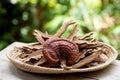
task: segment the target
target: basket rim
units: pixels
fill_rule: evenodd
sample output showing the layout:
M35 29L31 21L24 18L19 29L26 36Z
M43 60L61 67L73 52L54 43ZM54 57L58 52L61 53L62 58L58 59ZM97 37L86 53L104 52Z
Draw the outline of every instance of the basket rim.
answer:
M16 59L12 56L11 55L15 54L12 52L13 50L11 52L7 53L7 56L10 61L18 68L24 71L35 73L44 73L51 74L55 73L53 74L67 73L82 72L87 72L96 71L102 69L106 67L110 64L117 58L118 54L116 50L115 51L115 47L114 49L111 45L105 43L101 43L103 44L111 49L113 53L110 54L112 55L105 63L99 64L99 65L87 68L79 68L75 69L65 70L61 68L50 68L46 67L38 66L31 65L23 62L18 59Z

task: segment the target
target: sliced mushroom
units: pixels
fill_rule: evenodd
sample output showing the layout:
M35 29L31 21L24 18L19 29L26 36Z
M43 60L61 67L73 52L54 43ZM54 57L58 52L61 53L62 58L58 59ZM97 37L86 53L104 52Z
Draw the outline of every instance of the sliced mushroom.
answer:
M109 59L108 56L103 53L99 55L97 59L95 59L95 61L104 63L105 62Z
M56 31L58 32L51 37L61 37L61 35L65 32L69 25L76 23L77 22L73 19L70 20L66 22L60 27L59 31Z
M58 58L65 58L66 59L68 64L71 65L75 63L79 60L80 56L81 55L82 55L79 51L79 49L77 45L71 41L70 41L66 39L57 38L55 39L50 39L46 41L44 46L43 47L43 54L47 61L51 62L52 63L57 63L61 60Z
M37 66L38 66L46 62L45 57L44 59L43 55L39 61L34 64Z
M23 59L23 62L30 62L31 59L37 60L41 59L42 55L43 57L42 50L38 50L36 51L35 51L27 56L27 57Z
M42 45L38 42L34 42L36 43L31 43L22 47L23 48L29 48L27 49L35 50L42 49L43 45Z
M42 39L42 35L38 30L34 30L33 33L33 34L36 38L38 41L39 42L43 45L44 45L44 41L45 42L43 38Z
M69 69L70 67L73 68L79 68L86 65L87 64L93 61L94 60L100 55L101 51L101 50L97 51L96 51L92 54L87 57L85 57L85 58L81 60L77 63L71 66L68 66ZM66 68L67 68L67 67L66 66Z
M74 29L73 30L69 36L68 35L68 39L72 41L73 40L75 36L78 31L79 27L78 29L78 25L75 25Z

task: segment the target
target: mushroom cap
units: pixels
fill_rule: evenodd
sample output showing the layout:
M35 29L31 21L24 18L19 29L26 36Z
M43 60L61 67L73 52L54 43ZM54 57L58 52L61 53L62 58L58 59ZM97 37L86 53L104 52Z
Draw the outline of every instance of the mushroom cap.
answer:
M73 42L69 40L61 38L57 38L53 39L50 39L46 41L43 47L43 54L47 61L51 62L52 63L57 63L61 60L59 59L65 59L66 60L68 65L71 65L77 62L78 61L81 54L79 51L79 49L77 45L78 44L76 44Z

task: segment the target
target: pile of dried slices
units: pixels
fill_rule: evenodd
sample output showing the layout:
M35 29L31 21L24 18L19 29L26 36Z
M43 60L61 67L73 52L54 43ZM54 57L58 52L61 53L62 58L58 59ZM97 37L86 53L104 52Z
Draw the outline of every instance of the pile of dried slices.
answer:
M71 19L64 23L58 31L53 35L48 34L47 32L45 33L42 32L38 30L34 30L33 33L38 42L34 43L27 44L23 46L19 47L15 47L11 52L7 54L8 57L16 67L25 71L37 73L63 73L80 72L86 72L98 70L103 68L109 65L112 61L116 59L117 55L117 53L115 49L111 46L107 44L100 42L94 38L89 38L93 33L91 32L86 34L82 36L76 36L76 34L79 29L79 28L74 19ZM62 37L62 35L67 29L71 24L75 24L75 25L72 31L68 37Z

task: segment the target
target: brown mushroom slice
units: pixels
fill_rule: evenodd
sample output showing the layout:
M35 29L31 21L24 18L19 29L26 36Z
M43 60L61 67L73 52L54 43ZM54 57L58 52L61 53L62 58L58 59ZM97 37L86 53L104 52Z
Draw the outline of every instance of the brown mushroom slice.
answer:
M89 32L91 33L88 33L82 36L78 37L79 40L82 40L92 35L93 33L94 32Z
M68 35L68 39L72 41L78 31L78 25L76 24L73 30L69 36Z
M95 61L104 63L105 62L109 59L108 56L103 53L99 55L97 59L95 59Z
M91 49L99 47L102 47L104 45L100 43L96 41L97 42L93 42L85 40L74 40L75 43L78 44L79 48L82 49L80 48L90 49L91 47Z
M42 55L43 57L42 50L39 50L35 51L32 53L27 56L29 57L23 58L23 62L30 62L31 59L37 60L41 59Z
M97 51L96 51L92 54L87 57L85 57L85 58L81 60L77 63L71 66L66 66L66 69L67 67L72 69L73 68L79 68L86 65L87 64L93 61L94 60L100 55L101 51L101 50Z
M42 45L38 42L34 42L36 43L31 43L22 47L23 48L27 48L33 50L37 50L42 48L44 46Z
M34 64L34 65L38 66L46 62L45 58L42 56L40 60Z
M47 39L51 37L53 35L51 35L46 32L44 33L39 30L35 30L34 29L33 34L37 32L38 34L42 36L42 37Z
M34 29L33 34L38 41L39 42L43 45L44 45L44 41L45 42L43 38L41 33L37 30L35 30Z
M78 46L73 42L66 39L58 38L54 39L50 39L46 41L44 46L43 47L43 54L47 61L48 61L54 64L59 62L60 60L60 58L64 58L67 59L67 63L70 65L74 64L75 63L79 60L80 56L81 55L82 55L79 51Z
M99 65L100 64L96 61L94 61L85 65L88 67L91 67Z
M70 20L66 22L60 27L59 31L56 31L58 32L51 37L61 37L61 36L66 30L69 25L76 23L77 22L73 19Z
M32 53L33 51L34 53L34 51L28 48L24 47L15 47L15 50L18 50L21 54L18 56L23 59L24 58L28 57L28 55Z

